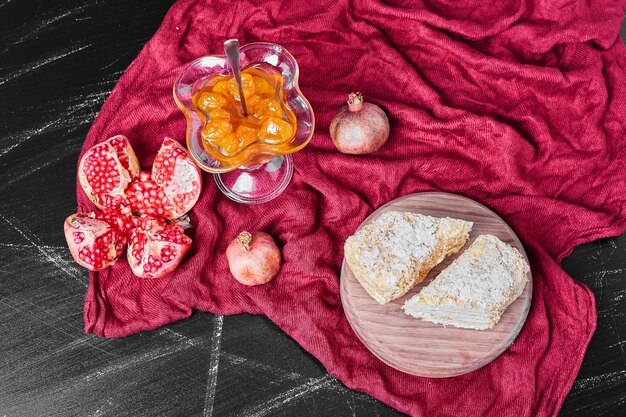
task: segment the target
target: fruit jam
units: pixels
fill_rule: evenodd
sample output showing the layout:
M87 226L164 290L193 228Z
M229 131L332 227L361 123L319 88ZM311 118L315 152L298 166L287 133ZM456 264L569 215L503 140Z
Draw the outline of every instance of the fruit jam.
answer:
M273 67L267 64L257 64L241 71L243 91L249 115L244 116L237 85L234 76L218 76L210 78L199 90L194 93L192 99L201 119L207 120L201 133L205 149L219 161L221 156L232 157L249 145L255 142L267 143L287 150L295 135L296 125L296 115L285 105L282 89L283 80L281 74Z

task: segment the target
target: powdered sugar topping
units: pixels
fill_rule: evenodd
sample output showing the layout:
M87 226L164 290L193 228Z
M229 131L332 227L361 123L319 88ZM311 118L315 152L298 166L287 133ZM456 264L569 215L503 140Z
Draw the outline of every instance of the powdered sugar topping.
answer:
M390 211L382 214L372 223L363 227L355 236L361 233L369 233L369 239L364 240L365 244L361 248L361 263L364 268L378 271L390 284L409 268L411 262L421 262L428 256L437 242L436 234L439 220L433 217L416 214Z
M514 248L491 235L480 235L469 249L458 258L433 281L419 293L418 297L432 301L436 300L444 305L448 300L463 304L469 307L491 310L493 308L498 309L508 304L526 282L526 277L529 267L520 253Z

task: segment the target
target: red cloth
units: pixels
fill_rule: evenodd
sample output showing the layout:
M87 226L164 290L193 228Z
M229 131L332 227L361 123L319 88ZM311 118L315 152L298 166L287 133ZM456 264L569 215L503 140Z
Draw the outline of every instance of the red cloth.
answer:
M259 40L282 44L300 61L302 90L318 116L316 133L308 147L295 155L296 173L286 192L274 201L258 206L239 205L222 196L207 173L202 196L191 214L196 227L193 249L178 270L162 280L139 280L132 275L126 261L92 276L85 303L85 331L108 337L120 337L185 318L196 308L224 315L244 312L265 314L350 388L365 392L399 410L415 416L555 416L575 378L595 325L594 297L588 289L565 274L558 263L575 245L623 232L626 226L625 150L626 53L618 33L623 14L622 3L590 0L417 1L333 0L310 2L267 0L242 2L181 0L172 7L160 28L121 78L89 132L83 151L115 133L128 135L144 167L149 167L165 134L183 142L186 122L172 99L172 84L186 62L203 55L221 52L224 39L237 36L243 44ZM532 309L517 341L493 363L467 375L441 380L408 376L381 363L358 341L343 315L338 286L343 242L374 209L399 196L426 190L440 190L468 196L491 207L513 227L530 255L534 284ZM381 105L390 116L392 128L389 144L370 156L339 155L327 134L330 120L351 90L361 90L366 98ZM276 238L283 251L284 263L279 276L268 285L247 289L228 274L224 248L242 229L267 231ZM79 209L94 209L78 187Z

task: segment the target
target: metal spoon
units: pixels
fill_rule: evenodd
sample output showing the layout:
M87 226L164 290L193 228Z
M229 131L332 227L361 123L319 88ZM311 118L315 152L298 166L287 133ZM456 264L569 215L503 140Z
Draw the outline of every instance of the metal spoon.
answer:
M237 39L229 39L224 42L224 49L235 78L238 88L240 100L242 107L244 117L248 117L248 113L244 95L240 71L240 60L239 43Z

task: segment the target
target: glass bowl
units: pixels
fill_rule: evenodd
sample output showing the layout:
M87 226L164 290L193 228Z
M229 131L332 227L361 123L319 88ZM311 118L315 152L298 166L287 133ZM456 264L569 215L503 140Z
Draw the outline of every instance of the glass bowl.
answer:
M215 55L198 58L187 65L175 82L173 92L175 102L186 117L187 125L186 136L187 146L191 155L201 169L214 174L218 187L233 200L246 203L256 203L269 201L285 189L293 173L293 162L288 155L298 151L305 147L312 137L315 123L314 113L309 102L299 90L298 81L299 69L296 60L285 48L276 44L259 42L247 44L240 48L241 69L260 64L270 66L282 76L282 102L296 115L296 126L294 136L288 143L272 144L260 139L251 143L232 155L223 155L218 148L205 148L201 134L203 128L210 118L200 112L193 102L192 97L214 77L221 75L233 75L225 55Z

